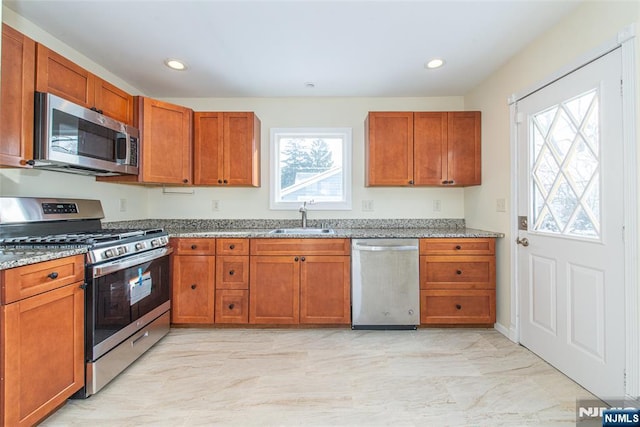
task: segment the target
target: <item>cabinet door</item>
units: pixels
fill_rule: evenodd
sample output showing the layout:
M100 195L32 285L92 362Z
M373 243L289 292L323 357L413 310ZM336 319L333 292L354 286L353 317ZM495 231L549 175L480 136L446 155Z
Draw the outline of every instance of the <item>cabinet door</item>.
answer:
M133 96L106 81L96 77L95 80L95 107L105 115L127 124L133 125Z
M252 256L250 262L250 299L249 322L253 324L297 324L299 320L299 282L300 262L298 256Z
M194 112L194 151L193 155L194 163L194 185L223 185L223 158L222 154L223 146L223 126L222 113L210 112Z
M1 405L4 410L0 421L3 426L35 425L84 385L84 292L80 287L83 282L78 282L1 307L2 362L2 391L3 401Z
M300 295L300 323L311 324L349 324L351 320L350 301L350 256L301 256Z
M57 53L40 44L37 44L36 87L39 92L48 92L66 99L80 105L90 108L95 105L94 93L95 93L94 85L95 83L93 74Z
M172 323L186 323L209 324L214 323L215 269L215 256L173 256L173 275L172 304L171 311Z
M416 112L414 115L414 159L415 185L443 185L448 179L447 129L447 112Z
M142 182L153 183L178 184L191 184L191 133L192 113L190 109L180 106L144 97L135 97L136 115L136 122L141 131L142 147Z
M260 171L259 167L260 157L260 122L253 112L230 112L223 115L224 128L223 147L223 180L224 184L239 186L260 186Z
M413 149L414 129L412 112L370 112L365 125L366 137L365 150L366 186L405 186L413 184Z
M447 141L448 151L448 175L449 185L464 186L481 184L481 113L477 111L473 112L448 112L448 137Z
M20 166L26 166L26 161L33 158L33 132L35 77L35 42L17 31L3 24L2 29L1 63L0 108L0 165L13 167Z

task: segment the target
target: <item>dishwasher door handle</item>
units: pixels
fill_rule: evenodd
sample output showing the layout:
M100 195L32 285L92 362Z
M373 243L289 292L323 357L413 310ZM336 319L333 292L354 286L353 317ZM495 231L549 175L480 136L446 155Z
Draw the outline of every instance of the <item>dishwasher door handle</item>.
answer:
M381 246L359 245L354 245L354 250L371 251L418 251L418 246L403 245L393 246Z

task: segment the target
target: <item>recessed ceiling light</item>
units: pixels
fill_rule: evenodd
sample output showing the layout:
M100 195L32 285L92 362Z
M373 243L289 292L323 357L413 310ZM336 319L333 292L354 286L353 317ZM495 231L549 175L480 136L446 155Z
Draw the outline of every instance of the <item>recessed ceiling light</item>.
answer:
M184 62L176 59L169 59L165 60L165 65L174 70L176 70L181 71L186 70L187 66Z
M444 60L439 58L436 58L429 61L425 64L425 68L432 69L439 68L443 66L445 62Z

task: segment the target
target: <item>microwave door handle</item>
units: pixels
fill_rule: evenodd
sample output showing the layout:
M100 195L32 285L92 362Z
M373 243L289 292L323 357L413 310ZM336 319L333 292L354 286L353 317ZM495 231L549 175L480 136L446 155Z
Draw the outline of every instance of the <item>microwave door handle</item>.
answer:
M127 134L123 134L125 136L116 138L116 150L115 156L118 163L126 162L128 158L129 153L128 152L127 143L129 138Z

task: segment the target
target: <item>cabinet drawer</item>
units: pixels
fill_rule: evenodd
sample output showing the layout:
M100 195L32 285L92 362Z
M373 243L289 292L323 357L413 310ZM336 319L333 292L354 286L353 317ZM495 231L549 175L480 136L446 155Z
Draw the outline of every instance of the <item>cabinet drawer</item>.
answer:
M250 246L251 255L346 255L350 254L350 239L322 239L312 238L304 239L272 238L270 239L251 239Z
M216 295L215 322L222 324L227 324L248 323L248 317L249 309L248 305L249 295L249 290L217 290Z
M495 255L495 238L427 238L420 240L420 255Z
M249 255L249 239L245 238L222 238L216 240L216 251L217 255Z
M495 285L495 256L420 256L420 277L421 289L494 289Z
M5 270L1 272L0 281L2 289L2 303L6 304L61 287L79 281L84 281L84 255L75 255L77 256L68 257L19 267Z
M170 239L170 245L174 248L175 254L180 255L215 255L215 250L216 240L212 238L179 238L175 239Z
M249 256L216 256L216 289L249 289Z
M489 290L456 291L436 290L421 290L420 295L421 324L484 324L488 325L495 323L495 291Z

